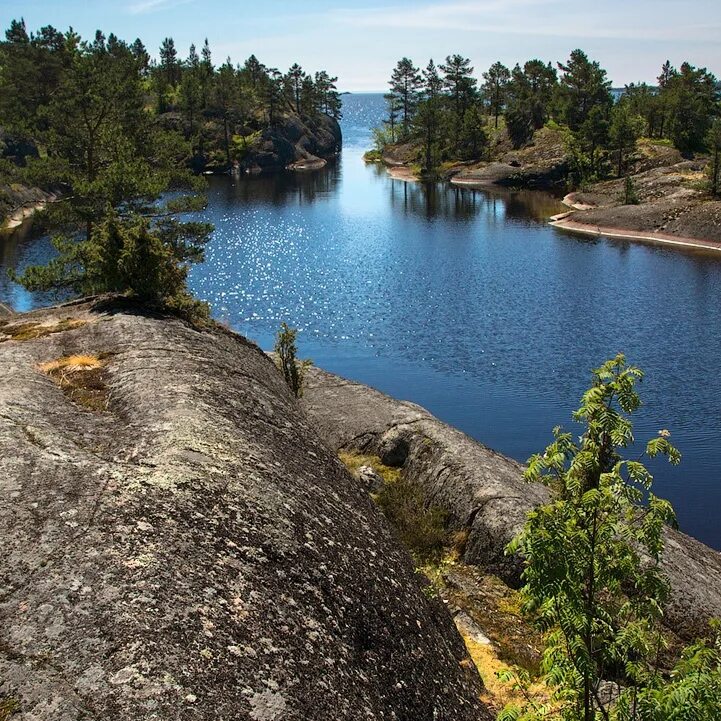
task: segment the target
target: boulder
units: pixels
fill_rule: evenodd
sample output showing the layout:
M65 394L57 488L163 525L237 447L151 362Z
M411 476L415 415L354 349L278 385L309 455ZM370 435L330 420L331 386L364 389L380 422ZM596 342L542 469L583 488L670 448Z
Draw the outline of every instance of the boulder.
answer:
M366 493L313 430L273 364L253 343L222 329L198 330L176 319L157 316L119 300L98 299L0 319L0 534L0 696L18 702L18 721L72 721L79 719L310 721L316 720L475 721L492 718L479 698L483 686L443 605L423 590L409 558Z

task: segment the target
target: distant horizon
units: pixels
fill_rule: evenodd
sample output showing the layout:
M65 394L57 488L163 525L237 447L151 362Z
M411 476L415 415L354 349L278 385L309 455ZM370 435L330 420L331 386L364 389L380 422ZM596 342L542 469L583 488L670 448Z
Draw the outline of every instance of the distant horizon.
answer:
M615 88L635 82L654 84L665 60L677 67L685 61L721 75L721 4L713 0L638 0L634 3L610 0L601 7L581 8L565 0L458 0L415 3L411 0L394 0L392 4L342 0L308 0L299 11L282 0L267 0L263 7L238 9L230 0L209 0L200 7L200 0L111 0L97 5L78 0L28 0L21 6L0 0L0 22L4 31L12 20L23 17L30 32L49 24L64 32L70 27L89 40L98 29L107 34L112 32L129 43L139 37L154 58L164 37L174 37L179 58L186 58L191 42L199 46L208 37L215 64L221 64L229 55L233 63L241 63L253 53L266 65L285 70L296 61L308 71L326 70L337 78L341 92L362 93L384 93L395 63L405 55L422 68L432 56L437 65L449 54L458 53L470 58L477 78L497 60L509 67L533 58L553 63L566 60L573 49L580 48L605 68Z

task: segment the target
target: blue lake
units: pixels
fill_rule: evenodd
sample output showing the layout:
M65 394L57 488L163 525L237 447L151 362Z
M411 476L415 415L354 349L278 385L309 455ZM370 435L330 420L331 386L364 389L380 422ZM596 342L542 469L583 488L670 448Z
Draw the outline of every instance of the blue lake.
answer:
M643 441L667 427L684 455L680 468L654 463L655 492L672 500L684 530L721 549L721 526L715 518L721 507L721 375L716 368L721 344L721 256L673 250L628 242L575 236L548 226L545 219L558 210L557 200L541 194L478 191L441 184L410 184L391 179L381 167L364 165L361 153L371 145L371 129L383 115L382 95L360 95L344 96L344 151L337 163L321 172L248 179L212 178L206 219L216 224L205 263L191 269L190 287L211 305L215 316L269 349L281 320L300 329L299 352L325 368L418 403L489 446L521 460L548 444L554 424L574 428L569 416L590 379L590 369L621 350L648 374L640 388L645 403L636 420L636 437ZM0 266L21 267L49 256L48 240L16 235L0 251ZM49 300L12 287L0 268L0 299L22 309Z

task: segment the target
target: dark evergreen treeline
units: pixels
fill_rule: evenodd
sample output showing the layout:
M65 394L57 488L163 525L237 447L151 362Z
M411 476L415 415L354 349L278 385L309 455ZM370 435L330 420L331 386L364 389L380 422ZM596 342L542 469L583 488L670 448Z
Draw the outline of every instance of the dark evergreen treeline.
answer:
M510 69L498 62L485 71L480 84L468 59L460 55L451 55L437 68L432 59L423 71L407 58L400 60L393 72L386 98L388 110L385 124L377 133L377 145L412 142L421 146L419 161L427 172L448 160L477 160L489 155L492 138L505 128L512 147L519 148L531 141L535 132L550 122L567 129L569 142L579 175L586 179L626 171L627 159L642 136L668 141L685 155L709 150L718 152L721 110L718 80L707 70L684 62L678 70L665 62L655 88L645 84L629 84L616 102L605 70L580 50L574 50L566 63L553 64L534 59Z
M185 59L180 58L172 37L165 38L159 50L159 60L153 60L139 38L129 45L112 34L106 37L99 30L92 42L85 42L71 30L64 34L49 25L30 35L22 21L13 21L0 48L0 125L15 132L42 140L49 127L47 111L53 104L57 89L66 90L73 82L73 68L79 62L106 66L105 85L110 86L117 75L126 90L131 84L136 97L133 102L149 115L177 114L183 121L180 128L196 154L221 150L226 163L242 158L252 133L274 124L293 113L307 117L314 117L323 113L339 119L341 101L335 85L337 79L324 71L309 75L296 63L285 73L262 64L253 54L241 65L234 65L229 58L222 65L215 67L207 38L200 52L192 44ZM95 86L75 87L76 92L96 92ZM118 88L117 102L126 102L122 88Z
M22 21L13 21L0 48L0 129L27 150L11 162L0 158L0 177L59 192L60 200L43 212L42 221L55 238L60 254L47 268L31 268L21 280L31 289L63 288L75 293L128 292L181 309L196 311L198 307L185 290L186 263L202 258L202 247L212 228L206 224L183 222L178 214L203 206L203 182L189 171L211 165L225 169L242 158L264 129L291 116L340 115L340 101L333 78L321 71L311 78L296 64L285 74L261 64L253 55L240 67L228 61L215 68L207 40L199 55L192 46L187 59L180 61L171 38L164 40L158 62L152 61L140 39L131 44L98 31L92 40L84 40L71 29L63 34L50 25L30 34ZM169 202L159 202L169 190L178 191Z

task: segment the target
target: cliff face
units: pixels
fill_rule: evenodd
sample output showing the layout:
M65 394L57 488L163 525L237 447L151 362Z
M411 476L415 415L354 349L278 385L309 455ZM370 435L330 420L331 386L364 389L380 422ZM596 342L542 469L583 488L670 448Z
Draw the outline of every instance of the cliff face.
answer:
M19 702L19 721L94 719L250 719L254 721L331 719L462 720L491 718L478 698L482 686L442 605L427 597L384 520L310 426L273 365L254 345L223 331L200 332L176 320L151 317L116 302L85 302L0 320L0 582L0 694Z
M342 144L342 134L338 122L329 116L321 115L317 119L303 118L296 116L287 117L282 123L265 130L256 146L250 152L243 165L249 172L269 172L287 169L297 170L314 169L324 166L328 160L334 158L340 151Z
M332 448L377 455L388 465L401 467L404 475L420 484L428 501L447 510L452 525L469 533L462 560L500 577L511 586L518 586L521 568L520 559L504 555L505 546L518 532L529 510L550 497L544 485L524 483L522 465L486 447L437 419L420 406L390 398L375 390L313 368L309 372L304 400L308 416L320 434ZM706 632L709 618L721 616L721 554L683 533L666 529L663 568L671 583L671 598L666 610L666 623L683 638L692 639Z

